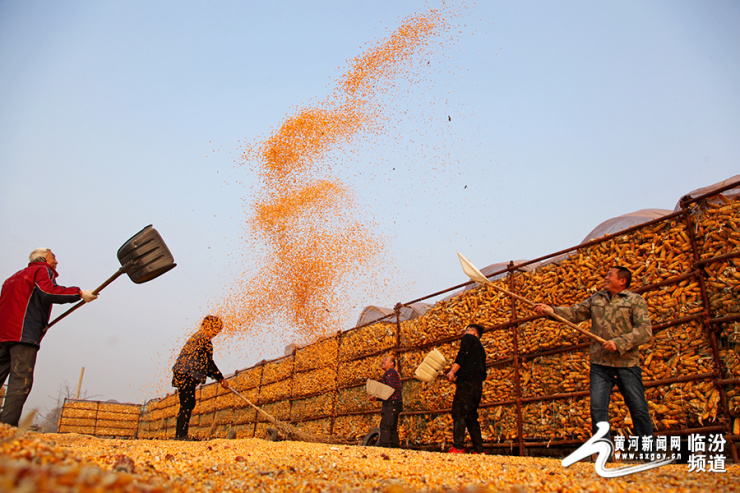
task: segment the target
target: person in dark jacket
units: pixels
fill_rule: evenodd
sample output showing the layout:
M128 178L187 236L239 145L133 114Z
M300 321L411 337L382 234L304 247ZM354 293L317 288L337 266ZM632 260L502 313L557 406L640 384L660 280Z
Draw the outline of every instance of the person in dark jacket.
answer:
M58 260L49 248L38 248L30 253L28 266L14 274L3 283L0 295L0 387L8 377L8 385L0 420L1 422L17 427L25 403L32 387L36 358L40 343L46 332L53 304L75 303L81 299L89 303L97 298L93 291L83 290L77 287L66 287L56 284Z
M393 388L394 390L390 397L382 402L380 429L380 435L376 445L382 447L391 447L396 448L400 447L400 441L398 431L398 419L403 407L402 400L402 387L400 377L395 367L395 358L389 356L383 359L380 367L385 371L380 382Z
M226 381L213 360L213 348L212 339L223 329L223 323L219 317L212 315L207 315L203 320L200 328L186 343L182 349L173 367L173 376L172 385L178 389L180 405L176 423L176 439L188 440L189 421L196 403L195 396L196 385L205 383L207 376L219 382L223 388L228 389L228 385Z
M447 379L456 383L456 388L451 411L453 422L453 446L449 453L464 453L465 429L469 432L475 453L483 453L483 443L480 425L478 419L478 409L482 396L482 389L486 376L486 353L480 339L484 329L481 325L471 324L466 327L465 333L461 341L459 351L450 371L447 375Z

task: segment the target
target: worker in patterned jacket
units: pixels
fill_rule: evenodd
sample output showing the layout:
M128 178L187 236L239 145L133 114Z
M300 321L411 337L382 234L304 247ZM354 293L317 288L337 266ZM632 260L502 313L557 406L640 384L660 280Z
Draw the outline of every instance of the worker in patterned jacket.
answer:
M211 314L203 318L200 329L185 343L173 367L173 374L172 385L178 389L180 406L176 422L176 432L175 439L182 440L189 440L188 435L189 423L192 412L196 404L195 394L197 385L205 383L207 376L219 382L223 388L229 389L227 382L213 360L213 349L212 338L219 334L223 327L223 321L218 317Z
M628 290L631 283L631 272L623 266L614 266L607 272L604 282L604 289L597 292L584 301L572 307L551 307L545 304L536 304L533 309L540 314L556 314L574 323L591 320L591 331L605 340L604 344L592 340L590 347L590 406L593 434L597 433L597 422L609 422L608 410L612 389L616 384L628 407L634 426L635 435L652 439L652 426L642 378L642 371L639 365L639 346L651 341L652 329L646 303L642 296Z
M14 274L3 283L0 295L0 387L8 377L8 386L0 421L13 426L18 426L23 407L31 390L36 359L40 343L46 332L53 304L60 304L76 302L82 299L86 302L91 302L97 298L93 291L61 286L56 283L58 260L49 248L38 248L30 253L28 266Z

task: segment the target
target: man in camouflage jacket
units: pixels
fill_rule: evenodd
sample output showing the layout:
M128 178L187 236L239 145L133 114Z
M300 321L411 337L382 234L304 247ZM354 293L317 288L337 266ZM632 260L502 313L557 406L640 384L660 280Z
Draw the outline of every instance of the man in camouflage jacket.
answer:
M603 344L592 340L590 347L590 407L593 433L597 433L597 422L609 422L608 409L612 390L615 383L623 396L633 421L635 436L652 437L652 425L642 379L642 371L639 365L639 346L649 341L653 334L646 303L642 296L628 290L631 282L631 273L626 267L616 266L610 269L606 275L603 289L573 307L553 307L543 304L535 305L534 310L538 313L556 314L574 323L591 320L591 332L606 340Z
M213 360L213 346L212 339L222 331L223 323L219 316L209 315L204 318L198 331L190 337L181 351L173 367L173 374L172 385L178 389L180 405L176 421L176 428L175 439L182 440L188 440L189 421L196 404L196 388L198 384L204 384L208 376L218 381L224 389L229 389L228 384Z

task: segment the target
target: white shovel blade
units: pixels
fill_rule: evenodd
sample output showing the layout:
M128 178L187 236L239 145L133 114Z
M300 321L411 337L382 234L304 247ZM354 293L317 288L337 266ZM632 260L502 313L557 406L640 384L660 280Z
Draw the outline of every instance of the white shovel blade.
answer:
M485 284L489 282L487 278L469 261L459 252L457 252L458 256L464 272L470 279L481 284Z

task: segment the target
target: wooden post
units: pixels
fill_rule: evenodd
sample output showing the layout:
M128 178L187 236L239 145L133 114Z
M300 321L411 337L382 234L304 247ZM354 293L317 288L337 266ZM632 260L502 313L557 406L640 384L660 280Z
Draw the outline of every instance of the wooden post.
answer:
M85 368L83 367L82 366L80 376L76 393L75 399L79 399L80 392L81 390L81 386L83 378Z

